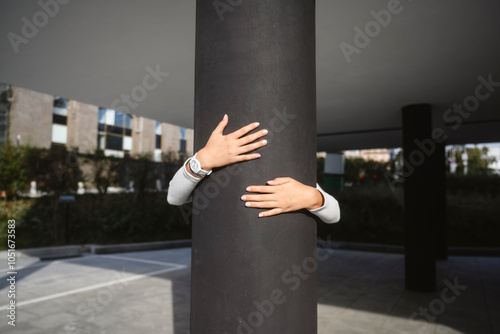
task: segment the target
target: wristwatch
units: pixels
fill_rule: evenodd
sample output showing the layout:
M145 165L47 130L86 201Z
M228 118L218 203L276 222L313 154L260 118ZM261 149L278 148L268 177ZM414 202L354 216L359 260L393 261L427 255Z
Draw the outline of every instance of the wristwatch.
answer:
M196 153L189 161L189 167L192 173L197 177L201 179L202 178L211 174L212 170L208 171L203 170L200 163L196 158Z

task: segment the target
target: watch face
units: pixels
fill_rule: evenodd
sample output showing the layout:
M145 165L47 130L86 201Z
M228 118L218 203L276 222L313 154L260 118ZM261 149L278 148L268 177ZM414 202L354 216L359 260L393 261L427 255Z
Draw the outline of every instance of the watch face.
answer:
M198 173L200 171L200 167L199 162L195 159L191 159L190 162L190 167L193 172Z

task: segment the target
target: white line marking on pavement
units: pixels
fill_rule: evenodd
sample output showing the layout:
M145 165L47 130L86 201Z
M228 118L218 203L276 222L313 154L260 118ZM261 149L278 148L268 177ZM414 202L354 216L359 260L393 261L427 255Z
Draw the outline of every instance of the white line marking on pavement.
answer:
M18 307L32 304L66 296L92 290L125 282L131 281L150 276L152 276L164 273L181 269L186 267L188 267L184 265L172 264L173 268L169 268L129 277L108 282L104 283L97 284L82 288L80 288L50 295L29 300L20 302L16 302L16 306ZM0 306L0 311L7 309L8 305Z

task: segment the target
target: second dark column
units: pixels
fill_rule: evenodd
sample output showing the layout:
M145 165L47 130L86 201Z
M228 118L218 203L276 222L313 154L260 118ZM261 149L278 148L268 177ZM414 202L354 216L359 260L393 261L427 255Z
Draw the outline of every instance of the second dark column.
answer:
M435 221L433 211L433 160L432 156L435 152L435 142L432 136L432 110L430 104L417 104L406 106L402 110L404 171L404 214L405 236L405 285L407 289L418 291L434 291L436 284L435 241Z

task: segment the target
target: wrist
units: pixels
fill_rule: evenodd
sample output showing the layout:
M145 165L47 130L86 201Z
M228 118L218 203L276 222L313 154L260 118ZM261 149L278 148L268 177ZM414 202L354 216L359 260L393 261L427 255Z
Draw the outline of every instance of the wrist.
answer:
M324 198L321 192L315 188L311 187L310 186L311 191L310 202L309 206L305 209L309 210L313 210L321 208L324 204Z
M204 150L203 148L196 153L196 159L199 161L200 165L201 168L206 171L209 171L213 169L213 167L208 156Z

